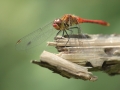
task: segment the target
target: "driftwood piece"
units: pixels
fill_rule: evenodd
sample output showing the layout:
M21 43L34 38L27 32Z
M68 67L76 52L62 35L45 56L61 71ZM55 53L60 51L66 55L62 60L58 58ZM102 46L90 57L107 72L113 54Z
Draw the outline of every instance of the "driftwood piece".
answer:
M82 36L74 35L70 36L69 42L66 45L66 43L68 40L68 38L60 37L56 37L56 38L55 42L48 42L48 45L51 46L55 46L60 53L57 55L62 58L70 61L83 66L93 67L88 69L90 70L88 71L103 71L109 74L110 75L115 75L120 74L120 35L113 34L111 35L103 35L99 34L97 35L87 35Z
M57 73L65 77L70 78L72 77L73 78L87 80L93 81L97 80L97 77L92 75L92 74L90 71L89 73L87 67L84 67L71 62L66 60L59 57L54 54L44 51L41 55L40 57L40 61L33 60L32 63L40 65L40 66L48 68L56 73Z
M33 60L32 63L48 68L56 73L68 78L72 78L95 81L96 79L97 81L97 77L92 75L93 74L89 71L102 71L112 76L115 75L120 75L120 35L113 34L111 35L103 35L97 34L99 35L83 35L85 36L71 35L70 38L65 37L67 36L61 37L56 37L54 42L48 42L48 46L53 46L57 48L57 49L60 53L56 55L48 52L43 52L40 58L40 61ZM88 67L90 68L87 68Z

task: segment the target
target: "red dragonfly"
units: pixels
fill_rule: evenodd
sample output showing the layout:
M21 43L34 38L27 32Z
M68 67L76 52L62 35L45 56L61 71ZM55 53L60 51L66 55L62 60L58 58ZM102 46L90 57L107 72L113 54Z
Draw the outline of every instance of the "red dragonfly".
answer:
M42 28L40 28L37 30L29 34L17 41L16 45L17 49L19 49L23 50L31 48L42 43L43 42L53 34L55 30L53 29L59 30L59 32L55 35L58 35L62 30L64 34L64 31L67 35L67 31L65 30L69 30L71 29L72 31L72 26L74 26L75 24L75 28L79 28L80 27L76 26L82 23L92 23L99 24L105 26L109 26L110 24L102 20L94 20L84 19L78 16L77 16L70 14L65 14L64 16L58 19L56 19L52 22L46 25Z

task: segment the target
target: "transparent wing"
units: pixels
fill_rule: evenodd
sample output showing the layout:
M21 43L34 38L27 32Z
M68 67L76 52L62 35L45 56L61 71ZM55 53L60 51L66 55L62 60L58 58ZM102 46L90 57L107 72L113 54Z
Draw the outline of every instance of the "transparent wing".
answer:
M52 22L48 24L42 28L40 28L37 30L29 34L17 41L16 45L16 49L21 50L23 50L28 49L41 44L47 39L54 34L56 30L52 27Z

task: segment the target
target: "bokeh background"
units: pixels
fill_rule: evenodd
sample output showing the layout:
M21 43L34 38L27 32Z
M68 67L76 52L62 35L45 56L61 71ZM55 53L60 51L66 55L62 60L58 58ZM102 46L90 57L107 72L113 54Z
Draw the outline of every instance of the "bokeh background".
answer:
M120 33L120 1L118 0L0 0L0 90L120 90L120 75L112 77L102 72L93 72L93 74L98 76L98 80L95 82L86 81L73 79L67 79L57 74L52 73L51 71L45 68L40 67L29 62L34 59L39 60L39 56L42 51L44 51L39 48L43 48L47 45L43 45L36 50L24 51L17 51L15 48L15 44L17 40L24 36L40 27L44 26L45 25L51 21L64 15L65 14L74 14L84 18L93 19L101 19L107 21L111 24L109 27L105 27L100 25L92 24L81 24L82 29L84 33L95 34L107 34ZM50 49L49 48L47 49L51 52L57 52L54 48Z

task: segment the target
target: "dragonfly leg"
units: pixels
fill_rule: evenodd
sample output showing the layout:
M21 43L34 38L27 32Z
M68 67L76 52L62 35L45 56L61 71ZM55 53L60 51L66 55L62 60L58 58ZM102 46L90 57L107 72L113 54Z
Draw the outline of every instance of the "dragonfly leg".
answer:
M73 29L77 28L78 32L78 38L86 38L86 34L85 36L81 31L80 27L76 26L74 27L70 27L69 30L72 31L72 29Z
M72 36L73 31L69 29L70 33L71 31L70 36L65 29L64 32L66 33L68 40L65 45L66 48L68 41L69 43L70 37L71 34Z
M56 35L56 38L58 36L61 31L60 29L59 31Z
M56 40L58 38L56 38L59 34L61 31L60 29L59 32L58 31L54 39Z

